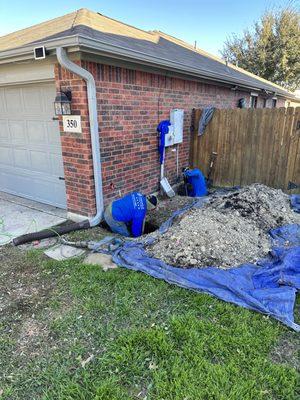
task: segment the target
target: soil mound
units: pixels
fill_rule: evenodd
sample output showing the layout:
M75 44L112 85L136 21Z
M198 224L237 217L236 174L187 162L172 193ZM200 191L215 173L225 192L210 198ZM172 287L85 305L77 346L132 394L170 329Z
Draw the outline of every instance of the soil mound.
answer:
M212 197L212 201L200 209L193 208L180 219L176 221L166 234L160 236L155 244L148 248L148 252L153 256L163 260L169 264L184 267L195 267L214 266L222 268L230 268L249 262L254 263L268 254L270 247L268 231L272 228L292 223L300 223L300 215L293 212L290 208L289 197L281 191L259 184L254 184L220 197L221 196Z

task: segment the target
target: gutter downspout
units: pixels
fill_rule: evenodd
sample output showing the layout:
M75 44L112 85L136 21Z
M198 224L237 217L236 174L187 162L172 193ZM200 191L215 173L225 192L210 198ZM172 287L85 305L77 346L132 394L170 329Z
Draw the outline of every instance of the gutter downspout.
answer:
M101 160L99 138L98 116L97 111L96 86L93 75L85 69L79 66L70 60L67 55L66 49L62 47L57 47L56 52L57 58L59 63L62 67L79 76L85 80L87 88L89 119L91 139L92 149L92 156L95 188L96 206L96 215L88 219L91 227L98 225L101 222L104 210L103 199L102 174L101 169Z

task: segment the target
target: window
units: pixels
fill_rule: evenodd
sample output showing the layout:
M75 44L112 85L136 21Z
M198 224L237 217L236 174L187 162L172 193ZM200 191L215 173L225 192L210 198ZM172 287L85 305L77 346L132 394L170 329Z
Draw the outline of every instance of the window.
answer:
M275 98L273 98L272 101L272 108L276 108L277 103L277 99Z
M253 108L257 108L257 96L251 95L250 102L250 107Z
M266 98L264 99L263 100L263 108L267 108L267 103L268 103Z

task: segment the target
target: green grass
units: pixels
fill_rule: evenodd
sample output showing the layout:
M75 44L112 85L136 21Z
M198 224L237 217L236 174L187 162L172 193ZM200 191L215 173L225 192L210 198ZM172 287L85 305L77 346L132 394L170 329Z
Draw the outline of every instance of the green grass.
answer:
M295 335L279 323L264 316L223 302L204 294L199 294L170 285L142 274L121 269L104 272L97 266L84 265L78 261L55 262L43 260L39 253L32 253L27 257L39 265L46 280L55 281L55 286L42 307L35 312L34 319L47 328L47 335L40 339L40 347L25 349L25 356L18 352L18 335L13 336L5 324L1 326L0 349L3 377L0 387L3 399L84 400L127 400L131 399L166 400L258 400L264 399L295 400L300 398L299 371L287 363L275 363L271 358L272 350L282 336ZM84 366L82 362L92 356L91 360ZM18 328L10 321L10 325L18 333Z

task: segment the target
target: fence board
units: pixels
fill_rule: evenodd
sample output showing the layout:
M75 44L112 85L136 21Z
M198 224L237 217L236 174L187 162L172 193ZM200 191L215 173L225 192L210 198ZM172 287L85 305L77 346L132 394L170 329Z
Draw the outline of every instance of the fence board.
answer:
M264 161L264 157L259 157L261 153L261 149L264 145L265 136L261 136L261 131L266 129L265 127L268 116L265 109L259 109L257 114L253 109L252 116L252 123L251 132L248 133L251 135L251 148L249 148L250 157L249 164L249 169L247 183L251 183L255 177L260 175L263 167ZM260 162L256 162L257 158L258 158ZM259 168L256 168L258 164Z
M233 185L237 185L240 186L242 181L243 168L244 158L244 152L246 132L246 129L241 130L239 127L242 126L246 127L246 115L245 110L239 109L237 111L237 119L236 134L237 138L236 145L236 160L235 164L236 164L234 176Z
M221 172L219 160L220 159L221 139L222 141L223 132L220 109L215 111L216 117L215 123L216 137L216 142L211 150L217 153L217 156L215 162L214 173L213 178L218 185L217 181L218 183L222 177L221 176Z
M229 160L227 165L228 173L228 182L229 186L232 186L234 181L234 172L235 160L236 156L234 152L231 150L236 149L237 136L236 138L236 121L235 116L233 112L234 110L230 109L228 113L229 115L228 124L227 135L229 147L229 153L230 155Z
M270 186L275 187L277 182L276 177L276 175L278 167L278 163L280 155L281 143L282 137L282 133L284 130L285 123L286 117L286 108L282 108L277 111L274 126L273 150L272 148L272 161L270 169L269 180Z
M299 146L300 138L300 126L298 126L298 121L300 121L300 108L297 108L295 111L292 128L291 131L289 147L288 160L285 181L288 186L289 181L296 183L294 180L295 178L297 181L297 177L296 173L299 168L299 154L300 150Z
M248 118L246 128L245 126L246 134L246 135L244 139L244 160L243 162L244 166L243 170L241 183L243 186L248 184L251 182L249 178L250 173L249 169L252 167L250 163L251 151L252 144L253 134L254 119L253 110L249 110Z
M218 153L212 178L216 186L246 185L254 182L258 182L282 189L286 191L289 181L300 184L300 121L300 108L291 108L285 109L217 109L210 123L206 128L204 135L198 137L198 126L202 111L198 108L194 114L194 130L191 140L191 165L199 168L207 175L212 152Z
M286 118L285 124L281 141L279 161L277 175L276 180L277 178L277 185L275 186L282 188L286 188L286 166L288 159L289 150L290 144L290 139L293 120L294 109L292 108L287 109Z

